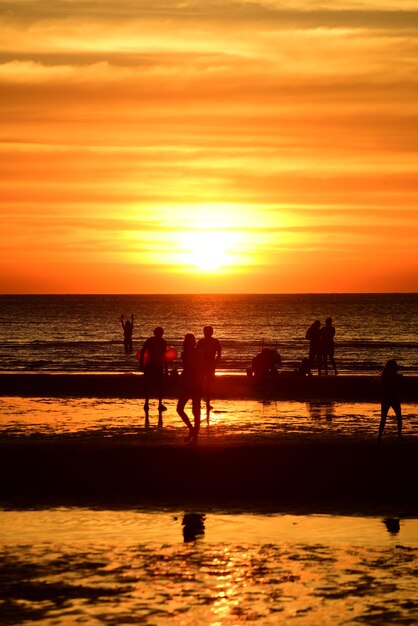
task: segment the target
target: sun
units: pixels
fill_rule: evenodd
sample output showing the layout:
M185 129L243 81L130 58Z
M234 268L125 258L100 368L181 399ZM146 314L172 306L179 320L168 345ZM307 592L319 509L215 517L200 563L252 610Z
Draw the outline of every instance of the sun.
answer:
M231 260L228 255L228 251L233 244L233 237L231 233L216 231L202 231L200 232L191 232L186 234L184 238L185 247L188 251L187 256L190 264L202 271L207 272L213 272L218 271L225 266L230 264Z

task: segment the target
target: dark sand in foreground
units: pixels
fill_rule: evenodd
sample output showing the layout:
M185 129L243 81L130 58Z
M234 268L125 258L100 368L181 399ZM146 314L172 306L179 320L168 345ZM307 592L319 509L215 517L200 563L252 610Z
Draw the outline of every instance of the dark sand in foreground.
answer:
M187 447L181 438L168 445L159 441L152 445L133 434L122 438L92 435L81 438L70 436L31 436L0 439L0 506L47 506L51 505L161 507L238 508L248 510L348 513L418 516L418 499L416 485L418 474L418 443L413 436L399 443L393 435L378 446L375 438L364 441L355 437L322 441L309 439L309 435L285 441L278 439L256 442L243 436L235 440L227 437L208 444L200 443L195 447ZM374 376L338 376L302 378L295 376L279 376L260 385L243 376L218 376L214 388L214 398L324 400L378 401L379 386ZM142 397L142 376L137 374L82 375L76 374L1 374L0 379L1 395L43 397ZM418 377L404 376L404 401L413 402L417 400ZM175 397L178 390L171 380L165 397Z
M312 442L306 440L282 443L252 445L245 443L232 445L226 441L220 444L189 447L182 445L142 445L135 436L119 441L110 439L74 440L70 438L26 439L0 442L0 473L2 480L0 504L4 506L128 506L139 507L156 506L236 508L247 510L348 513L418 516L416 481L418 474L418 444L413 439L399 443L394 439L377 446L376 441Z

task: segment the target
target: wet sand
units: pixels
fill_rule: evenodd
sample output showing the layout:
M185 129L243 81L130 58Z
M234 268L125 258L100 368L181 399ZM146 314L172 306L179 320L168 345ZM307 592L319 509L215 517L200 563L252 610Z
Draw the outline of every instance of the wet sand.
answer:
M199 442L194 448L184 445L185 429L175 411L175 399L169 399L160 424L154 401L146 424L141 400L120 398L2 396L0 400L0 522L6 529L0 548L0 570L4 585L0 603L4 624L40 623L52 626L82 621L90 624L115 623L184 624L274 624L289 619L301 625L361 623L416 623L418 608L415 598L418 501L415 488L418 471L417 404L404 404L405 440L397 442L395 422L389 418L383 444L376 445L379 404L369 402L217 400L208 424L204 419ZM197 537L186 535L185 512L203 520Z
M417 516L418 512L418 498L416 494L416 477L418 473L418 444L414 439L399 443L391 441L378 446L375 441L366 442L350 441L325 443L302 441L274 443L232 445L228 442L192 447L177 445L143 445L132 437L121 441L105 440L73 440L69 438L4 441L0 442L0 473L2 480L0 504L4 506L44 506L57 505L98 506L193 506L205 509L212 507L281 511L350 513Z
M213 388L213 397L220 399L260 399L329 400L378 401L380 392L379 384L376 376L366 375L313 376L303 377L289 373L282 373L259 383L243 374L231 375L217 375ZM60 374L20 373L8 374L2 373L0 377L0 396L63 397L69 396L78 397L108 397L143 398L143 374ZM402 395L404 402L418 402L418 376L403 376ZM178 383L168 377L164 396L170 398L178 396Z
M176 400L167 399L167 410L159 419L155 400L151 403L149 419L145 419L141 401L130 399L2 397L0 423L0 505L34 506L68 504L94 506L163 506L236 507L251 510L369 513L417 515L416 479L418 472L418 439L417 404L404 404L404 435L402 443L397 441L395 420L389 415L382 444L376 442L380 405L370 403L216 400L208 423L203 412L198 445L190 448L183 440L188 431L175 411Z

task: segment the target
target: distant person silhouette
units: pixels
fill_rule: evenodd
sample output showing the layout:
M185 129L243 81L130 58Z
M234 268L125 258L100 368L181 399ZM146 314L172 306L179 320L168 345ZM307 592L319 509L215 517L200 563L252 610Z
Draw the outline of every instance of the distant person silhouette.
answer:
M302 376L312 376L312 373L310 367L310 363L309 358L306 357L302 359L298 369L295 370L298 375Z
M158 409L160 413L166 409L162 402L164 385L164 378L168 371L168 366L165 357L167 349L167 342L163 339L164 329L159 326L154 329L154 334L146 340L141 350L139 359L140 369L144 371L144 388L145 398L144 409L147 413L149 409L149 399L152 388L156 387L157 397L159 401Z
M323 364L325 370L325 374L328 375L328 359L331 364L333 368L336 376L338 374L336 365L334 357L334 344L335 328L332 324L332 318L328 317L325 322L325 326L321 328L320 333L320 338L322 358L322 363L320 367L319 374Z
M134 326L134 317L132 314L130 320L124 321L124 315L121 315L120 319L124 334L124 341L125 353L132 353L133 349L132 335Z
M398 374L398 366L396 360L392 359L387 361L380 375L381 395L381 417L378 434L378 442L381 442L382 437L386 422L387 415L390 408L394 410L397 422L398 438L402 438L402 418L400 394L400 388L402 376Z
M307 330L305 338L310 341L309 352L309 362L311 370L316 364L319 372L320 372L321 368L322 351L321 348L321 328L320 330L321 323L319 320L315 320Z
M200 427L202 388L203 384L202 353L196 348L196 340L194 334L188 333L184 337L182 354L183 370L180 379L180 390L179 399L177 405L177 412L190 431L185 443L196 443ZM194 418L194 425L192 425L188 416L185 411L185 407L190 398L192 401L192 411Z
M247 373L249 375L254 375L255 381L262 381L269 377L278 375L277 367L281 364L281 357L277 350L278 349L262 348L261 352L256 355L252 360L252 364Z
M213 408L210 403L213 380L215 376L216 366L221 357L221 350L222 352L220 341L213 337L213 326L205 326L203 330L204 337L200 339L197 344L197 348L202 352L203 362L203 391L208 413Z

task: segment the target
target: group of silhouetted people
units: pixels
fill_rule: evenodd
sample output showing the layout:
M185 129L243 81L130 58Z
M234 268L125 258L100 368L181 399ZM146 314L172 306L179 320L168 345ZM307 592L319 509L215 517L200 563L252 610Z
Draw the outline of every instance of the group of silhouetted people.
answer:
M305 338L310 341L309 350L309 366L311 370L316 366L320 375L323 368L326 375L328 374L328 362L332 365L335 375L338 373L334 356L334 344L335 328L332 324L332 317L327 317L325 324L322 328L320 320L315 320L307 330Z
M208 415L211 408L211 392L217 364L221 357L221 345L218 339L213 337L214 330L212 326L205 326L203 330L204 336L197 342L194 334L188 332L184 338L181 357L183 369L179 377L180 389L177 407L177 412L190 431L185 442L190 443L196 442L200 428L201 410L201 402L204 397ZM160 414L167 409L163 403L164 381L165 377L168 373L168 357L170 349L172 355L176 356L174 349L170 348L163 337L164 330L161 326L154 328L154 334L146 340L139 354L140 369L144 372L144 391L145 397L144 410L148 416L150 394L155 387L158 400L158 410ZM193 425L185 410L186 404L190 399L192 403Z
M181 356L183 369L179 378L180 388L177 406L177 412L187 427L189 432L185 440L189 443L196 442L200 427L202 397L206 403L207 415L211 409L211 391L217 365L221 357L221 344L213 335L214 331L212 326L204 326L203 337L197 341L194 334L188 332L184 337ZM158 400L158 410L160 414L167 409L163 403L164 383L165 377L168 373L168 361L177 357L176 351L169 347L164 337L164 329L160 325L154 329L153 336L149 337L138 354L140 368L144 373L145 414L148 418L150 393L155 389ZM302 360L299 373L311 375L310 369L316 366L320 375L323 369L327 375L329 362L337 376L337 369L334 357L334 344L335 328L332 324L332 318L328 316L323 327L319 320L315 320L307 331L306 338L309 342L309 357ZM398 365L394 359L389 359L380 375L381 397L381 417L378 434L378 442L381 442L388 412L391 407L396 414L398 437L402 437L402 419L400 393L401 377L398 373ZM133 315L126 322L122 314L121 321L124 333L124 345L126 353L132 352L132 333L134 325ZM258 356L274 351L276 359L271 367L281 363L277 350L263 350ZM184 408L191 399L192 404L193 424ZM254 358L252 367L255 377L258 372Z

